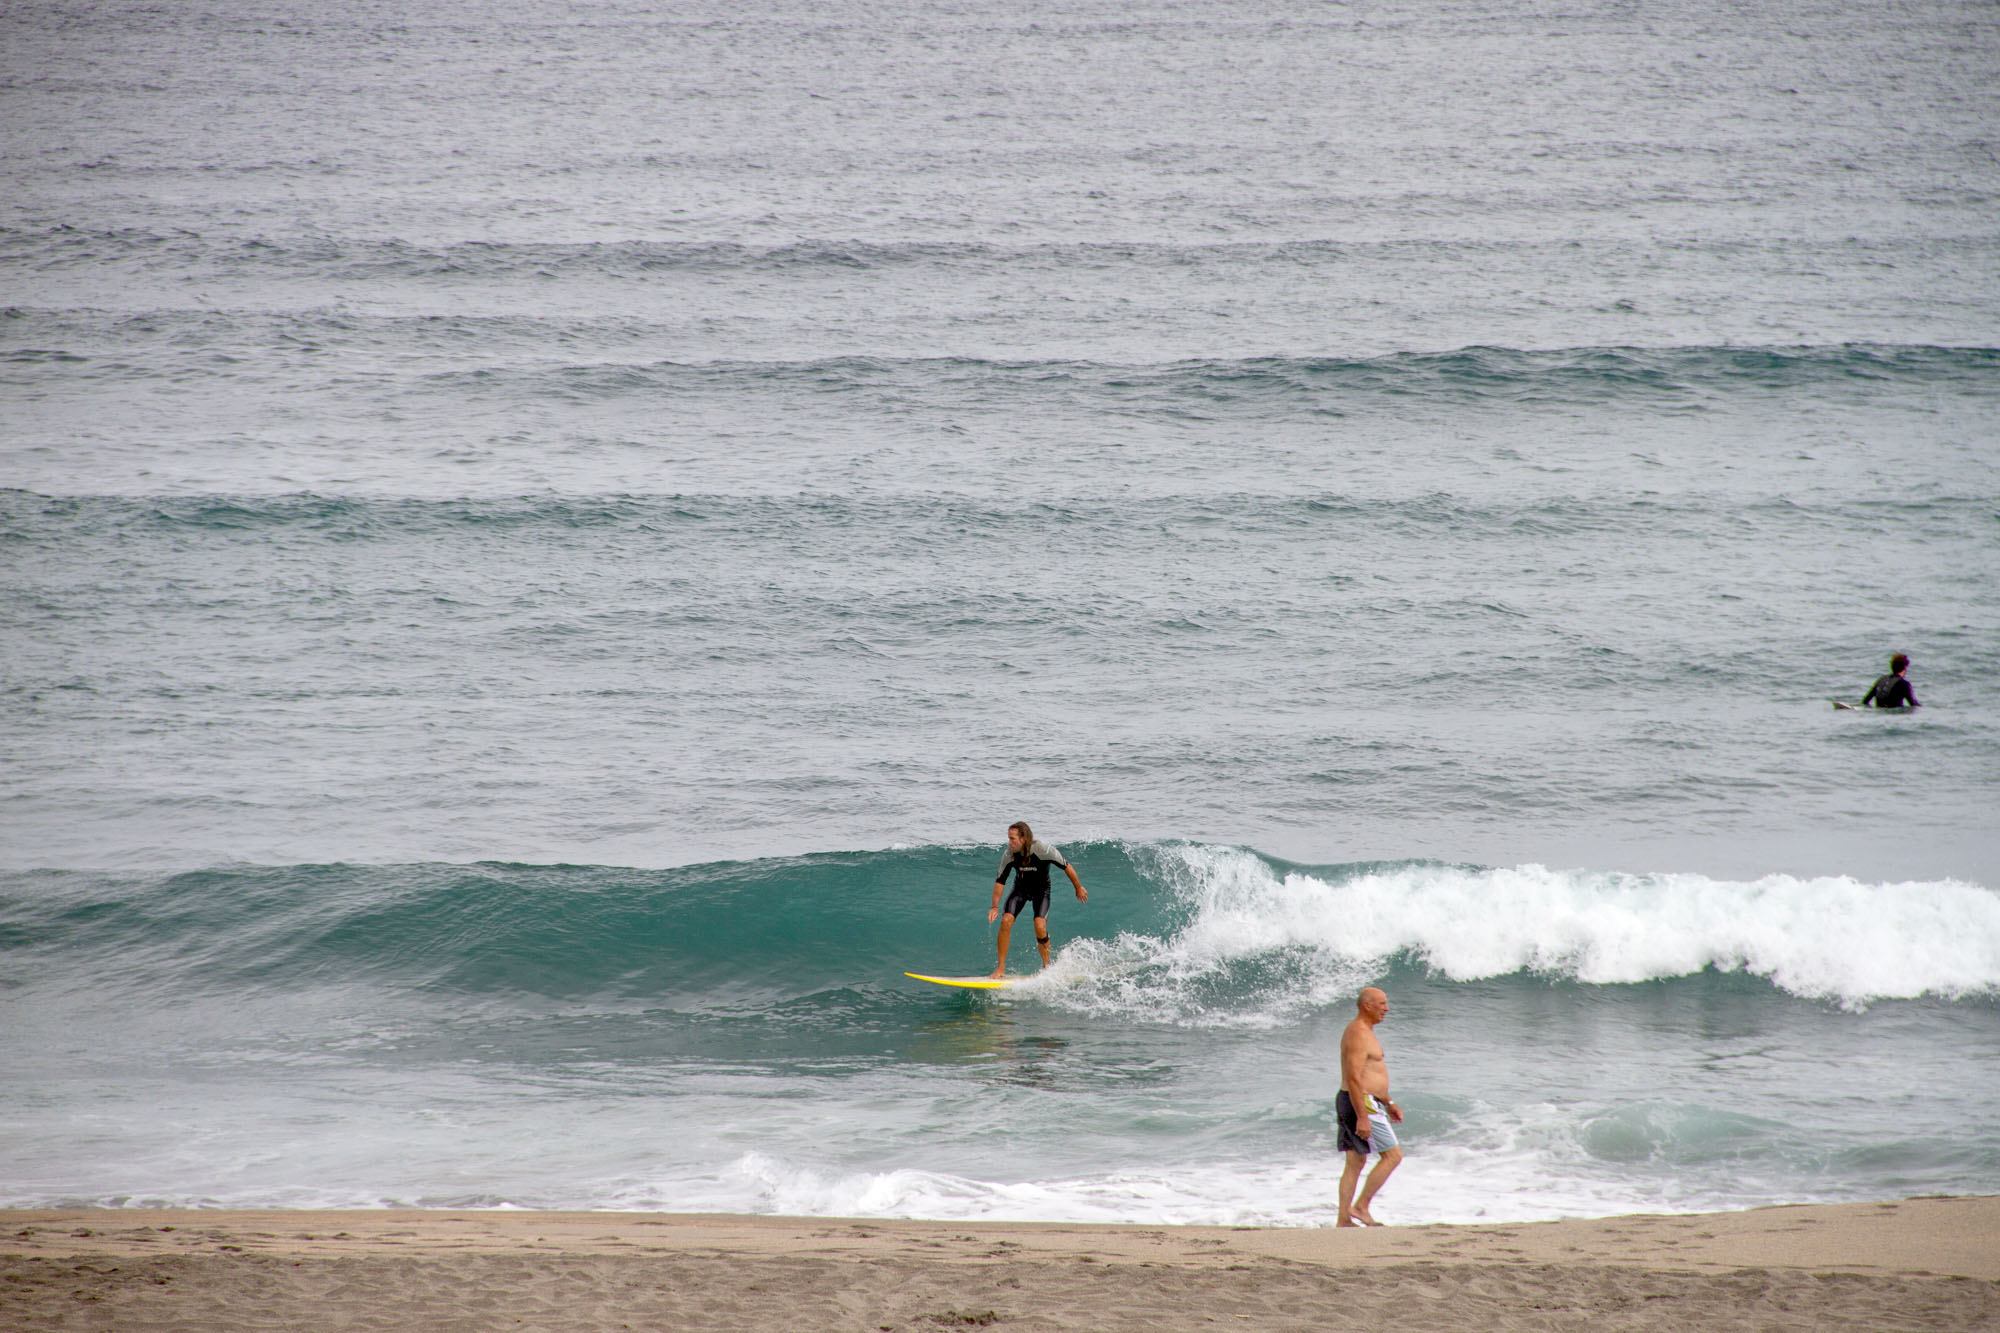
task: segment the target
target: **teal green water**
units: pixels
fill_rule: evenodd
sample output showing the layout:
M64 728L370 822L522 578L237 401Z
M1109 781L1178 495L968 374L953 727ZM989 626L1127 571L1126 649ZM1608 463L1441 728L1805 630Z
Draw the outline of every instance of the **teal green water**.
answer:
M1053 906L1056 965L1002 994L945 991L900 975L987 967L990 848L916 849L650 870L519 865L239 868L155 878L76 872L8 875L0 902L10 1069L8 1202L467 1204L1317 1223L1328 1215L1338 1036L1360 984L1383 984L1393 1001L1383 1035L1410 1119L1400 1215L1415 1220L1873 1197L1964 1187L2000 1173L2000 1140L1976 1130L1995 1066L2000 899L1972 885L1611 876L1408 862L1302 868L1219 846L1086 844L1070 849L1092 897ZM123 1095L106 1104L100 1081L115 1068Z

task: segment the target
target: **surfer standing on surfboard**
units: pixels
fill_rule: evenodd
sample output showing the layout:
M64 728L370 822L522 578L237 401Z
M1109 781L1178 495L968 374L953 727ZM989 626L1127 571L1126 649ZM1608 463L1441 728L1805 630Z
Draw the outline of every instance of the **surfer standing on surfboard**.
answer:
M1024 906L1032 905L1034 929L1042 966L1046 969L1052 957L1046 922L1051 892L1049 866L1060 866L1073 886L1078 902L1086 902L1088 896L1074 869L1052 845L1035 838L1027 822L1018 821L1009 826L1007 833L1008 850L996 876L988 919L990 924L998 916L1000 927L997 939L997 966L990 976L996 980L1005 976L1012 926ZM1002 913L1001 900L1010 872L1014 878L1014 887Z

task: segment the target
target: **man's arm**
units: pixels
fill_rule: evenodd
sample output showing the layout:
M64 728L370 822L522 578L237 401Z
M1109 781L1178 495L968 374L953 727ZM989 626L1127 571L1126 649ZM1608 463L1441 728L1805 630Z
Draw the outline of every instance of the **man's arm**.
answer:
M997 917L1005 885L1004 880L996 879L994 886L988 920L991 924Z
M1355 1135L1365 1141L1371 1137L1368 1112L1368 1095L1360 1084L1365 1065L1366 1054L1351 1032L1343 1035L1341 1047L1342 1083L1354 1109L1356 1122Z
M1078 901L1087 901L1088 896L1072 866L1066 863L1062 866L1073 887Z

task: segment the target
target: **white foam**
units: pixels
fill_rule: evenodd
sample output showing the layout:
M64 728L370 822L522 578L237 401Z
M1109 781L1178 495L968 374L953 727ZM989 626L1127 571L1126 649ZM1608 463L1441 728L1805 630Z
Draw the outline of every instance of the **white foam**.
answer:
M1188 922L1165 939L1130 935L1108 942L1078 941L1063 950L1047 997L1057 1002L1151 1010L1175 1021L1261 1023L1346 992L1397 957L1413 959L1451 980L1466 981L1527 972L1592 984L1634 983L1716 970L1749 972L1792 994L1858 1007L1872 1000L1930 995L1957 998L2000 991L2000 893L1956 880L1868 884L1844 877L1802 879L1778 874L1751 881L1724 881L1691 874L1638 875L1552 870L1535 864L1500 870L1416 864L1341 878L1278 870L1249 851L1225 847L1175 846L1151 849L1161 881L1188 906ZM1232 1011L1202 998L1202 986L1247 963L1286 969L1284 992Z
M625 1192L610 1207L766 1213L777 1215L1225 1226L1330 1226L1335 1224L1342 1159L1333 1152L1288 1161L1202 1165L1023 1181L993 1181L918 1169L840 1172L808 1167L753 1151L716 1178ZM1747 1206L1744 1199L1669 1198L1631 1181L1552 1171L1548 1145L1503 1135L1473 1146L1435 1147L1404 1160L1374 1208L1382 1220L1410 1224L1486 1221L1524 1221L1690 1210L1702 1206Z

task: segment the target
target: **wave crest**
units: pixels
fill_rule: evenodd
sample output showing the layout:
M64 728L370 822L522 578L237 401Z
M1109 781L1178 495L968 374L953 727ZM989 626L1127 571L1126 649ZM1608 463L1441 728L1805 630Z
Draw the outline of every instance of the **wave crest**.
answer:
M1536 864L1495 870L1424 862L1322 869L1285 868L1238 848L1184 846L1155 849L1160 877L1183 901L1186 923L1162 938L1126 934L1111 942L1080 941L1063 955L1084 1004L1152 1008L1158 1017L1184 1021L1273 1022L1292 1011L1327 1004L1404 959L1452 981L1467 982L1525 973L1590 985L1633 984L1715 972L1752 974L1793 995L1858 1008L1873 1000L1930 996L1958 999L2000 992L2000 894L1957 880L1866 884L1847 877L1718 880L1695 874L1640 875L1552 870Z

